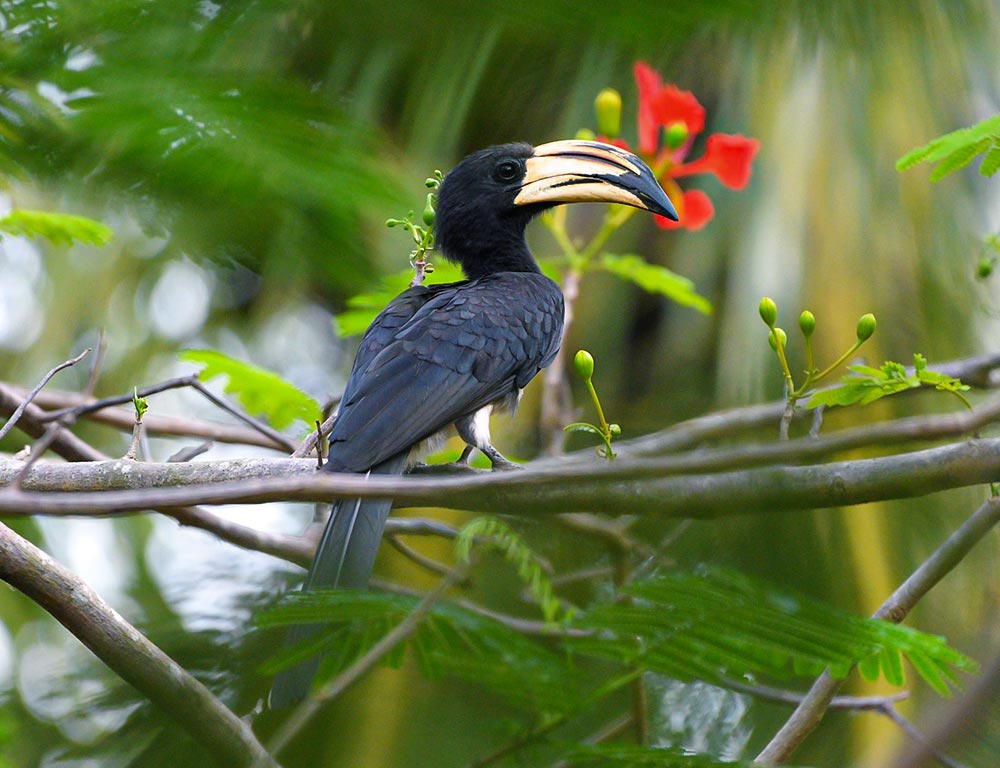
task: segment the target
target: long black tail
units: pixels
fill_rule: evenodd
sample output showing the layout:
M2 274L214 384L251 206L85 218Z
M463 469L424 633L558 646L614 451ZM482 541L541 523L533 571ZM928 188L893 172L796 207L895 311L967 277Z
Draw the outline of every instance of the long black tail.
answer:
M367 587L388 515L392 505L392 500L354 498L339 500L334 504L331 515L317 549L304 589L352 588L363 589ZM279 673L273 682L269 700L270 709L279 709L293 704L305 698L322 658L315 657ZM401 474L405 466L406 454L392 458L373 468L368 474ZM287 645L299 644L321 629L320 625L302 625L291 628Z

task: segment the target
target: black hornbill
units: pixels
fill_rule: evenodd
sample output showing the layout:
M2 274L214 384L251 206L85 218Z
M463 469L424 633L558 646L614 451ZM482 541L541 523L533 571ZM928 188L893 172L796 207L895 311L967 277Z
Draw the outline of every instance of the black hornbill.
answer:
M625 150L600 142L572 140L533 146L521 143L491 147L465 158L444 179L439 190L435 228L436 245L446 258L459 263L467 279L458 283L413 287L396 297L377 317L363 336L329 441L329 456L324 471L400 475L424 443L453 424L467 445L463 460L475 447L489 457L495 469L513 466L491 444L488 418L494 409L513 409L527 383L554 359L562 339L564 307L560 287L542 274L525 241L525 227L537 213L561 203L601 201L628 205L677 219L673 206L644 161ZM392 501L377 499L344 499L335 503L304 588L366 588ZM305 697L318 663L315 659L278 674L269 701L274 709ZM314 631L302 626L292 633L293 642Z

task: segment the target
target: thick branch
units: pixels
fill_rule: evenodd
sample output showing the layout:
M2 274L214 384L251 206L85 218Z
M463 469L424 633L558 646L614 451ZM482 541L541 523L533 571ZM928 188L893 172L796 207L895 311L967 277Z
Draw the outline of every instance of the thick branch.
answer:
M614 514L628 513L690 518L712 518L740 514L852 505L886 499L910 498L953 488L988 483L1000 478L1000 439L978 440L892 456L800 467L774 466L713 474L655 477L651 461L581 467L574 464L564 468L441 478L369 477L311 472L309 460L265 460L132 465L132 470L122 471L120 462L106 462L96 466L112 480L148 486L179 485L189 478L227 481L181 487L146 487L138 490L68 493L27 493L32 489L52 488L66 469L57 464L34 468L24 482L24 491L0 490L0 515L51 514L101 516L152 508L161 509L202 504L322 501L346 497L395 498L398 506L436 506L494 513L549 514L569 509ZM20 463L0 462L0 483L7 484Z
M255 738L250 728L219 701L200 683L129 624L78 577L5 526L0 525L0 577L44 608L115 672L169 714L210 751L222 765L271 766L277 765Z

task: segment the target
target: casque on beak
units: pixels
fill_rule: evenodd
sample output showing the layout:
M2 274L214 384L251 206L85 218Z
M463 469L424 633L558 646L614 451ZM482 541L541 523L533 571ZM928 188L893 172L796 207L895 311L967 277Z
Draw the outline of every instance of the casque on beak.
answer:
M604 202L624 204L655 213L676 221L678 216L673 205L644 161L635 155L618 147L600 142L580 140L565 140L538 145L526 163L526 172L520 190L514 200L515 205L572 203L577 202Z

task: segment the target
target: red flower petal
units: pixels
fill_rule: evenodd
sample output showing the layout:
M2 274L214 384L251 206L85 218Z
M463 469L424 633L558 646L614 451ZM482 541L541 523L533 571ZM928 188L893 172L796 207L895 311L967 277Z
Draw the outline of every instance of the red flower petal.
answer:
M751 138L721 134L714 134L708 138L705 155L700 159L673 169L672 176L679 177L704 172L713 172L725 186L739 190L745 188L750 178L753 160L760 147L759 141Z
M668 126L677 122L683 122L687 127L689 136L693 136L701 131L704 126L705 112L704 108L690 91L683 91L671 84L660 89L653 100L652 105L652 113L659 126Z
M709 197L703 192L699 190L684 191L680 205L672 198L679 216L679 221L675 222L659 215L654 217L656 224L665 229L674 229L683 228L694 231L703 228L714 216L714 207Z
M634 64L634 74L638 91L638 134L640 151L644 154L649 155L653 154L658 150L660 128L662 124L658 122L654 114L653 102L662 87L662 82L659 74L645 63L640 61Z
M751 138L721 134L715 134L707 139L706 156L712 159L715 173L721 182L728 187L739 190L745 188L750 178L752 162L760 146L759 141Z

